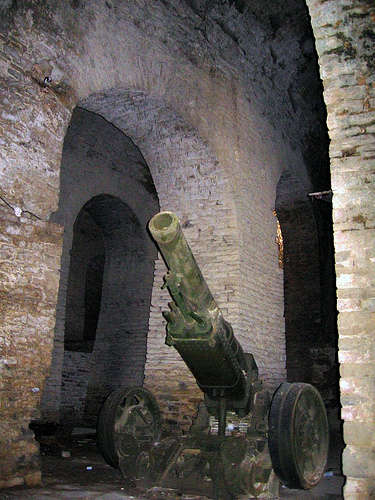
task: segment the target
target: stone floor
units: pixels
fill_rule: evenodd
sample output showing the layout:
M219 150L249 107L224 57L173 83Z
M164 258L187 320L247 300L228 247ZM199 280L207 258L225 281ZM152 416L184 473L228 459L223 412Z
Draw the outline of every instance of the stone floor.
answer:
M137 490L125 480L121 473L107 465L101 456L97 448L95 436L90 436L81 435L74 438L68 445L64 446L52 442L47 446L42 446L42 457L43 461L42 474L42 486L34 488L18 487L0 491L0 500L7 500L117 500L202 500L206 497L190 495L178 495L171 490L154 488L141 492ZM291 490L281 487L279 499L317 500L339 500L343 498L342 491L344 479L340 474L341 441L335 439L332 445L326 473L320 484L314 489L310 491Z

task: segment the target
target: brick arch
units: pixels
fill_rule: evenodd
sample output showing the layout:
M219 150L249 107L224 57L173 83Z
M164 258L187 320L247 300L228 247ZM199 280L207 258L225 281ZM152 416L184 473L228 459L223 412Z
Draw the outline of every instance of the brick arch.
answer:
M142 385L146 355L146 346L152 277L152 269L148 260L156 257L156 252L148 257L146 236L136 215L121 199L107 194L94 197L86 203L80 212L87 214L101 233L104 249L104 264L100 305L100 311L92 353L65 350L62 378L62 412L65 421L71 424L95 427L98 413L103 401L112 390L121 386ZM86 279L75 283L71 264L69 274L65 317L71 316L70 309L74 307L75 321L79 321L79 292L82 287L87 288ZM85 224L83 228L86 238L89 239L92 225ZM69 283L73 281L75 297L71 297ZM80 248L80 254L85 254L91 248ZM78 276L86 275L87 264ZM88 259L90 264L92 256L88 254ZM75 249L73 244L72 253L73 258ZM79 392L84 387L86 391Z
M215 244L218 239L226 244L236 238L233 230L236 226L235 215L227 190L224 171L206 142L187 124L162 101L138 90L114 89L110 91L99 92L80 102L80 106L103 117L132 139L140 149L150 169L162 210L172 210L177 213L193 251L200 255L202 268L206 276L215 276L218 268L225 267L226 272L220 274L219 278L210 282L213 293L219 293L228 288L236 289L239 277L238 268L238 248L231 250L231 259L227 258L222 245ZM195 412L197 402L201 396L193 378L178 354L161 341L165 331L164 321L160 311L169 301L168 293L160 288L165 270L163 260L157 260L156 265L148 338L145 384L160 398L162 408L167 414L169 405L163 403L170 393L174 393L174 398L182 397L176 415L165 418L175 433L177 428L188 428L190 418ZM232 322L238 321L237 306L229 303L233 308L230 312ZM179 381L190 390L189 398L185 400L187 391L181 395L178 385ZM175 377L165 376L172 371ZM214 221L221 221L216 226Z
M143 381L152 284L156 250L146 232L147 221L160 209L156 191L147 165L139 150L127 136L103 118L80 108L76 108L64 142L61 171L61 193L58 210L51 216L52 221L64 227L64 237L61 264L61 274L57 307L51 375L46 384L42 400L42 415L44 419L59 420L60 404L62 399L62 411L69 412L82 423L82 410L76 417L75 402L81 407L85 394L78 394L77 385L64 375L77 363L87 376L84 382L90 393L97 396L91 398L93 409L86 409L86 423L93 423L94 415L98 413L98 407L110 390L121 385L140 385ZM79 285L74 284L73 268L74 264L73 231L77 218L90 220L81 230L86 241L87 261L90 257L90 248L94 245L93 256L97 255L96 233L100 234L105 256L100 314L98 320L96 340L92 355L71 354L63 350L66 327L84 329L83 318L79 307L83 308L83 297L77 296ZM70 387L75 395L60 392L62 375L65 388ZM75 278L86 279L86 270ZM81 286L81 296L85 289ZM72 288L75 294L71 298Z
M73 224L82 206L89 199L104 192L119 196L136 214L144 231L149 219L159 208L154 202L158 198L161 208L175 210L190 235L193 250L202 245L206 254L207 242L213 239L210 221L213 205L221 223L219 231L224 241L232 239L234 214L228 207L221 168L207 145L192 128L166 106L165 102L151 97L143 92L126 89L116 89L92 95L79 103L75 109L65 137L62 164L59 209L50 219L65 227L64 243L62 259L62 278L58 300L54 350L50 377L47 381L42 400L42 414L45 419L59 419L59 391L56 387L56 380L60 380L62 358L61 345L57 339L63 338L65 293ZM148 342L149 360L155 353L166 348L160 344L160 336L164 330L161 317L151 313ZM234 253L230 261L226 262L227 274L218 281L213 283L213 291L220 291L229 285L227 275L234 284L238 278L237 261ZM176 369L184 379L192 379L184 364L176 354L167 349L166 358L159 363L158 372L164 381L163 365L170 365L171 358ZM167 303L168 297L160 289L164 267L161 261L157 264L153 303ZM211 266L217 267L220 260L225 259L221 247L215 245L206 263L207 269ZM146 367L146 378L158 387L152 360ZM124 158L117 145L123 139L126 143L128 159ZM94 414L104 396L99 391L95 410L88 410L87 414ZM133 165L130 171L120 165L127 160ZM147 246L155 248L148 237ZM104 385L102 393L108 392L109 388ZM142 381L143 374L133 385ZM121 383L129 384L124 376ZM195 383L191 380L190 385L195 389ZM87 138L81 134L84 129ZM80 158L75 156L78 149ZM185 411L182 405L181 414Z
M163 99L158 99L140 90L115 88L94 94L80 102L80 106L103 117L132 139L142 152L151 172L162 208L176 210L183 220L190 211L194 199L195 210L199 212L201 204L209 202L218 206L224 205L223 214L230 224L232 214L228 214L228 207L225 197L226 193L222 188L222 183L225 178L224 171L207 143L198 135L196 131L171 109ZM168 189L172 184L174 188L172 194Z

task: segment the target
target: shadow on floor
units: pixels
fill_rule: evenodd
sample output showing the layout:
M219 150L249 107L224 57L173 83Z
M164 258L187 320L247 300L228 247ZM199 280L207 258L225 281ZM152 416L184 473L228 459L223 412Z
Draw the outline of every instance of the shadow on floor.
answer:
M190 495L178 495L171 490L152 488L146 492L140 492L130 483L126 481L119 470L114 469L107 464L99 453L96 441L96 436L92 431L88 433L75 433L65 445L57 442L52 438L41 440L42 464L42 486L34 488L19 487L0 491L0 500L22 500L26 499L43 500L135 500L176 500L202 500L206 497ZM291 490L283 487L280 488L280 499L317 500L343 500L342 490L345 479L341 476L341 455L343 447L341 437L338 435L331 438L330 454L326 472L324 478L318 486L310 491Z

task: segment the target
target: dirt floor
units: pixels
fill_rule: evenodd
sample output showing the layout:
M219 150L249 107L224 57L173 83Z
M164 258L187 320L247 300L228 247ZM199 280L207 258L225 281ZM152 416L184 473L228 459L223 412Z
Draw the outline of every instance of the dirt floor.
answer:
M37 488L29 488L19 487L1 491L0 500L21 500L25 499L44 500L64 499L69 500L151 500L160 500L164 499L179 500L202 500L206 497L190 495L180 495L171 490L156 488L141 491L123 477L120 471L109 466L100 455L96 440L96 435L92 433L76 433L64 444L58 443L54 437L41 438L42 466L42 486ZM326 473L322 481L313 491L300 491L280 488L280 499L313 500L339 500L343 498L342 491L344 480L340 473L341 442L337 437L337 442L332 442L330 457Z

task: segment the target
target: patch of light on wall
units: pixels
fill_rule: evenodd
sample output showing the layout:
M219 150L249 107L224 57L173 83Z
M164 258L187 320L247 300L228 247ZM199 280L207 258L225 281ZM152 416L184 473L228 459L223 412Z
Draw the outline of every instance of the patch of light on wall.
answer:
M275 210L273 210L273 214L276 218L277 223L277 227L276 242L278 246L278 262L279 268L283 269L283 249L284 251L283 244L283 238L281 228L279 221L277 217L277 214Z

